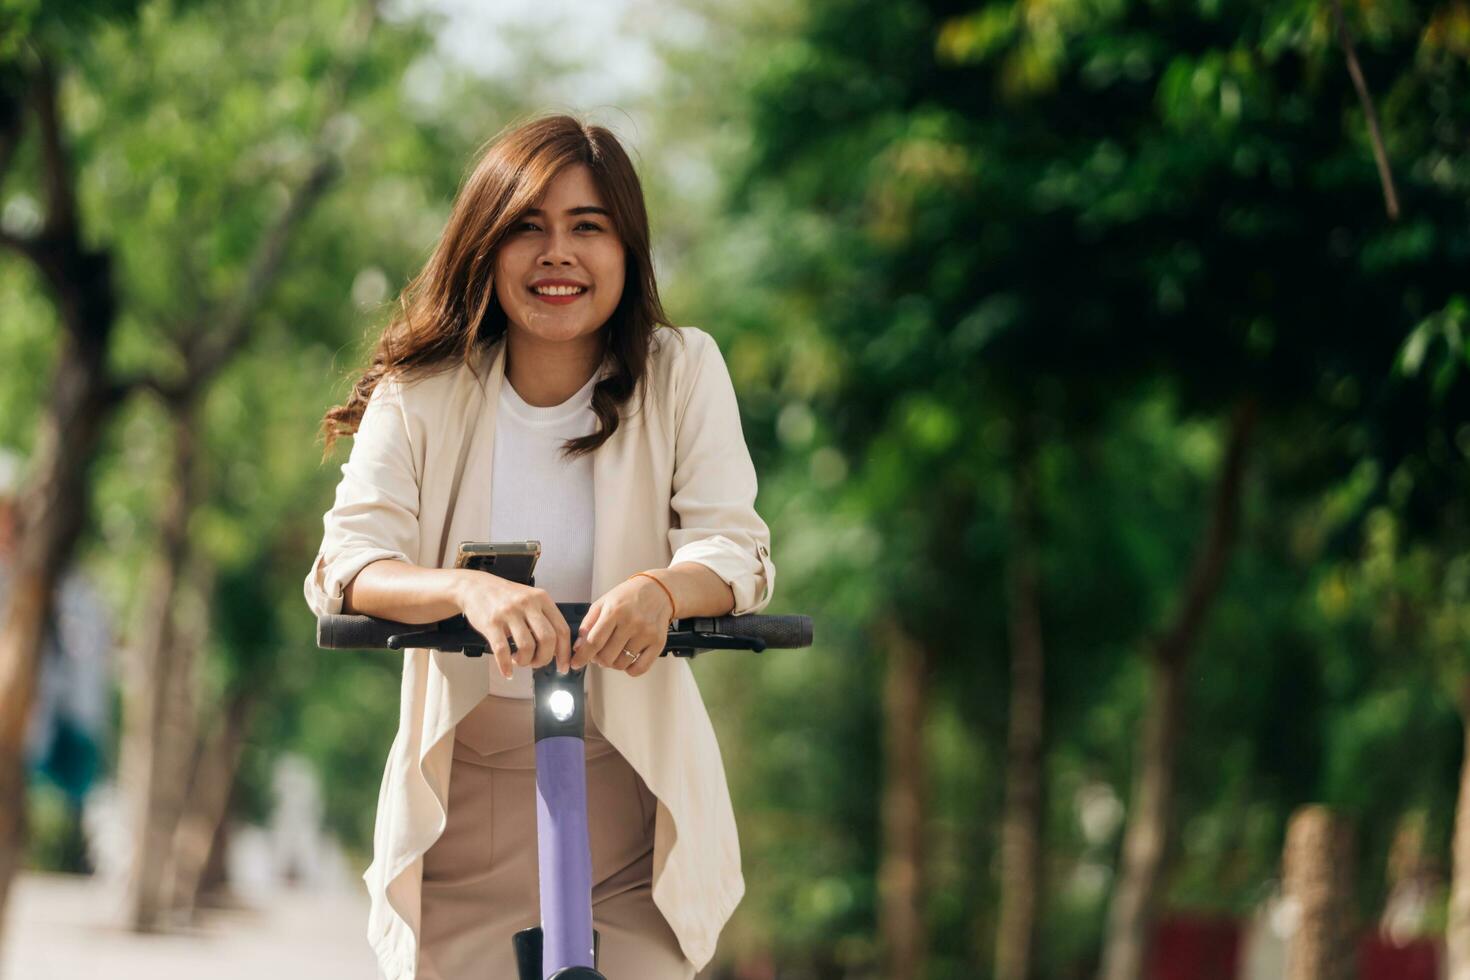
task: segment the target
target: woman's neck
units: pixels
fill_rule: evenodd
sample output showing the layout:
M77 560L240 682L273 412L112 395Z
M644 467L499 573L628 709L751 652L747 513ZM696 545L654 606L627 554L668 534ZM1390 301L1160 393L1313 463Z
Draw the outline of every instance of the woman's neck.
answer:
M506 340L506 378L523 401L534 407L547 407L561 404L582 388L602 363L606 332L601 330L564 342L549 342L512 326L508 328Z

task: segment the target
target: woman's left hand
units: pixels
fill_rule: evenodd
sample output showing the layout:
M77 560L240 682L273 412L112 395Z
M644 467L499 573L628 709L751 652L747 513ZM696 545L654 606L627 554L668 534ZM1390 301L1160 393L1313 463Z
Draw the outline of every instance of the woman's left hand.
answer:
M669 597L659 585L642 576L637 576L620 583L591 604L573 645L570 665L573 670L592 662L611 669L622 670L632 676L641 676L651 668L667 642L667 632L673 618ZM637 659L623 653L625 649Z

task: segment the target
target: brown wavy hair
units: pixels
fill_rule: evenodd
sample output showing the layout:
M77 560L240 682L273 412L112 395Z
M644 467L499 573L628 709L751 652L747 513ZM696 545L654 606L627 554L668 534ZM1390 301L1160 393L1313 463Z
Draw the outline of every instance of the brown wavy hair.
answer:
M392 373L404 380L428 377L462 364L477 370L485 350L505 336L508 320L495 296L494 271L498 249L509 230L538 202L561 169L579 162L588 166L626 251L625 285L618 305L604 326L604 366L610 357L614 370L594 386L592 404L600 428L587 436L567 441L562 448L569 457L592 452L617 430L622 409L645 376L654 330L661 325L677 335L660 304L651 257L649 225L641 184L630 159L611 130L558 113L509 126L483 146L460 189L443 232L426 265L400 293L395 314L380 337L367 368L355 384L346 403L327 410L322 422L325 461L338 437L356 433L369 399L381 378Z

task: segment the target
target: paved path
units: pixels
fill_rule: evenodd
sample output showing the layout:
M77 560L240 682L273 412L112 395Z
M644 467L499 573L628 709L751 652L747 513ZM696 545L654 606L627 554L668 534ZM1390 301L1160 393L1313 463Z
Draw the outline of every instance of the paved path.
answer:
M318 980L376 980L376 968L365 938L366 894L284 893L276 900L244 909L212 912L191 932L139 937L115 926L114 898L84 877L24 874L14 883L0 957L2 980Z

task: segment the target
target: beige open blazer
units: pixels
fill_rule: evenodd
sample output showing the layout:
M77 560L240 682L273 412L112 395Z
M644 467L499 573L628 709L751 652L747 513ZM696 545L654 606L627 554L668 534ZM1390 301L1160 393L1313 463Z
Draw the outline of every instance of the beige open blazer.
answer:
M636 571L694 561L709 567L733 588L736 615L757 612L769 603L775 580L767 526L754 509L758 480L744 439L731 378L715 340L700 328L656 328L645 385L649 396L643 411L636 391L615 434L593 453L595 513L593 596L598 597ZM318 615L341 612L344 588L367 563L388 557L431 568L452 566L458 542L488 540L495 413L504 376L504 340L491 345L476 363L425 379L380 381L365 410L325 525L322 547L303 587L309 607ZM641 678L594 666L587 671L588 706L595 723L657 795L652 897L697 969L711 960L719 933L744 892L735 822L716 737L687 660L664 656ZM368 935L387 980L410 980L416 973L423 855L445 828L453 730L488 692L491 659L411 648L404 657L399 728L387 759L376 815L373 862L364 875L371 898Z

